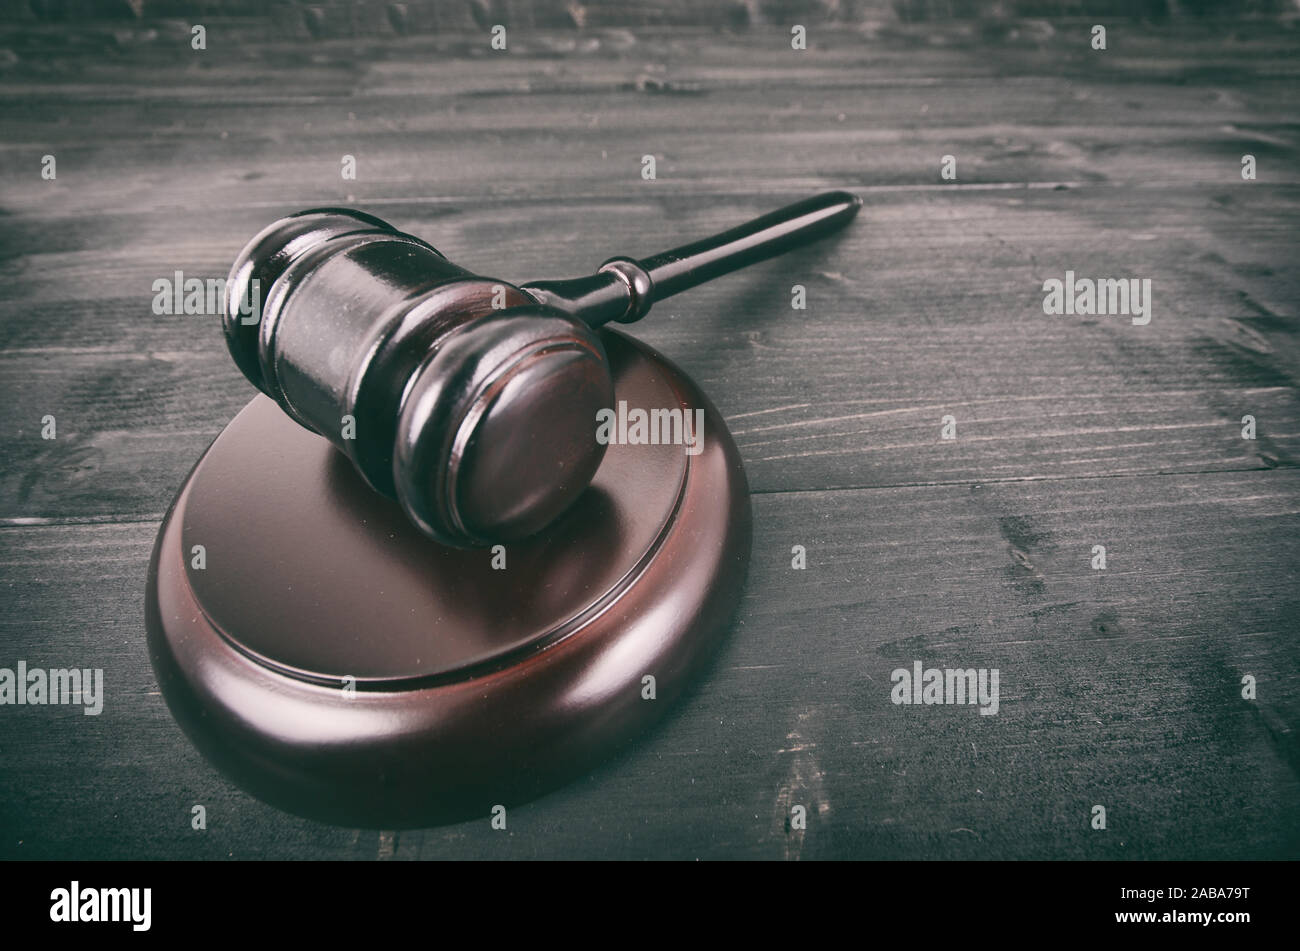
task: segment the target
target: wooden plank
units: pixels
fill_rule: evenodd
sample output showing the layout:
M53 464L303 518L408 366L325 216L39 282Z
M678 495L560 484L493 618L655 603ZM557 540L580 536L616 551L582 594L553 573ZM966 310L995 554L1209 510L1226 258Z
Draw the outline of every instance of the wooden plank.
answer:
M511 808L505 835L482 821L391 836L328 828L283 815L232 788L196 754L167 714L145 658L141 593L154 524L0 528L0 554L10 605L0 618L6 658L43 666L103 667L108 698L98 718L67 708L11 707L0 720L0 857L629 857L1196 858L1295 857L1300 847L1300 750L1295 739L1300 693L1293 674L1300 662L1300 472L1273 471L763 495L755 498L756 540L750 579L734 632L705 681L650 736L582 781L530 805ZM974 707L892 705L891 671L919 660L928 666L1000 669L999 713L982 717ZM808 832L787 831L788 809L808 807ZM193 803L207 805L209 829L195 833L188 823ZM1088 828L1094 804L1107 807L1108 830ZM1259 700L1241 700L1241 677L1257 677ZM1107 546L1107 570L1089 568L1095 544ZM791 570L794 544L807 547L807 570Z
M1296 85L1291 53L1253 40L1248 48L1259 64L1249 78L1227 84L1214 75L1145 77L1143 56L1120 53L1075 75L993 67L1028 55L1015 49L996 60L960 49L915 50L884 42L845 55L819 52L804 59L747 48L721 50L702 40L649 48L635 58L561 59L524 55L493 60L439 59L413 47L358 68L359 51L338 52L332 82L303 69L301 51L254 45L259 61L228 66L273 92L263 99L231 77L203 69L164 88L141 83L142 65L43 86L27 80L5 88L10 146L0 152L0 204L11 212L53 217L132 204L138 214L192 207L197 199L216 207L347 200L432 198L457 201L467 195L524 198L624 197L651 188L672 194L724 189L743 193L797 183L884 186L939 184L939 158L953 153L964 184L1021 182L1238 183L1240 155L1248 151L1260 159L1262 182L1294 182ZM40 157L53 151L61 163L60 181L38 181ZM657 154L660 178L652 187L640 180L640 157ZM358 157L359 179L342 182L338 163L345 152ZM1201 62L1206 49L1187 47L1185 62Z
M872 197L860 220L842 238L666 301L633 332L664 351L699 381L731 421L756 491L1286 466L1300 460L1300 408L1294 383L1300 362L1292 310L1297 291L1290 238L1279 236L1297 216L1297 192L1240 187L1220 210L1196 190L1101 189L1082 199L1070 192L889 194ZM153 219L108 256L64 230L64 249L25 255L0 306L0 385L7 393L16 436L0 444L0 518L159 517L192 462L252 392L230 363L213 317L153 315L151 282L178 269L189 275L221 275L236 246L257 228L251 215L225 213L197 236L184 219ZM776 202L722 197L687 208L653 202L573 203L562 217L552 205L492 205L455 215L396 205L393 221L431 239L454 260L512 278L583 273L614 251L646 254L671 241L725 226ZM1129 319L1043 316L1041 282L1068 269L1095 275L1139 275L1153 279L1153 322L1135 327ZM790 286L808 287L808 310L790 310ZM58 420L58 439L41 439L41 421L48 413ZM957 439L940 440L941 418L957 419ZM1257 418L1258 439L1240 438L1244 415ZM1124 231L1114 223L1145 215L1143 231Z

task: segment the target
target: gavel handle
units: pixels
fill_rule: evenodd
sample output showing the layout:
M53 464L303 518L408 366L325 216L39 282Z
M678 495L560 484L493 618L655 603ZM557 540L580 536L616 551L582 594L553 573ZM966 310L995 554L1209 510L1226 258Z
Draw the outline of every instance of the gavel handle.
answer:
M844 191L831 191L797 202L724 232L641 260L624 257L611 258L594 275L568 280L531 282L521 288L540 302L577 316L593 327L612 321L629 323L644 317L653 303L743 267L771 258L838 230L854 217L861 205L861 199Z

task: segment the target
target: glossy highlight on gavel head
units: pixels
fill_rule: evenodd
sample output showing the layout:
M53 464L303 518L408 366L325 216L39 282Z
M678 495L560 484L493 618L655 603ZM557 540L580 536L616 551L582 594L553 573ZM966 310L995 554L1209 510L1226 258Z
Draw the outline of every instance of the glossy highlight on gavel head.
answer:
M774 256L838 229L856 214L861 200L845 192L829 192L780 209L726 232L646 259L611 258L589 277L518 285L478 276L453 264L429 244L361 211L326 208L294 214L265 228L239 253L228 280L223 325L229 351L243 374L294 420L335 444L374 490L396 499L421 532L446 546L475 547L529 537L553 521L583 493L601 463L606 447L596 439L596 413L614 404L613 383L598 328L609 321L630 322L643 318L654 302L738 268Z

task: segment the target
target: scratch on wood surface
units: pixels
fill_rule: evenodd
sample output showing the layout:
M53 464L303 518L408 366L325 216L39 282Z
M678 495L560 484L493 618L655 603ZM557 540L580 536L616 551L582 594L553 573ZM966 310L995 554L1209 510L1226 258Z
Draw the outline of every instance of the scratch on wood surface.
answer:
M802 409L810 407L813 404L805 403L800 403L743 413L735 414L726 417L729 423L735 420L755 416L795 409Z
M830 804L824 789L825 773L819 761L816 741L804 735L812 731L807 721L816 717L815 709L797 715L799 723L786 735L787 745L777 753L792 755L786 779L779 788L775 801L774 821L783 836L783 859L796 860L801 858L808 830L806 824L813 815L824 816L830 812ZM797 806L803 807L804 811L800 827L796 827L792 810Z

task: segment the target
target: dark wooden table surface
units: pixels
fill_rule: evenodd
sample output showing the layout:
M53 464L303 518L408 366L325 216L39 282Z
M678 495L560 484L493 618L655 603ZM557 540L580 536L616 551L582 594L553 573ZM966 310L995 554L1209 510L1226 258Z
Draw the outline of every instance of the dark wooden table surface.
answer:
M1294 20L1108 20L1108 49L1091 50L1088 19L910 22L885 16L809 26L809 49L791 50L789 23L757 20L741 30L654 24L512 25L504 53L469 21L453 30L330 34L326 18L281 31L256 20L210 20L203 53L179 20L0 24L0 665L103 667L107 697L97 718L72 707L0 707L0 857L375 858L510 857L1242 858L1300 856L1300 434L1298 292L1300 37ZM487 822L404 832L328 828L278 812L234 788L193 749L167 712L145 652L142 592L159 519L195 459L253 393L226 355L216 318L154 315L152 282L173 275L222 277L243 241L276 217L311 205L344 204L375 212L481 273L517 280L584 274L612 253L647 254L826 187L861 193L864 212L842 237L670 300L634 330L695 377L724 413L741 449L753 491L756 536L749 583L734 630L716 664L659 728L580 781L511 813L504 833ZM890 671L913 664L1000 669L1001 711L892 705ZM1065 273L1152 280L1152 321L1042 314L1042 282ZM807 830L789 827L791 806L807 806ZM807 286L807 309L791 309L791 285ZM206 806L207 830L191 829L192 805ZM341 179L342 155L357 157L357 179ZM957 159L957 181L940 178L945 153ZM1258 180L1242 180L1244 154L1256 156ZM657 157L657 181L640 177L645 154ZM56 155L57 179L41 179L44 154ZM956 417L957 439L940 439L943 416ZM1106 546L1107 569L1091 568L1093 545ZM1257 439L1242 439L1242 416L1257 418ZM1107 829L1091 828L1092 806L1106 807ZM791 568L794 545L807 548L806 570ZM41 439L45 415L57 418L57 438Z

